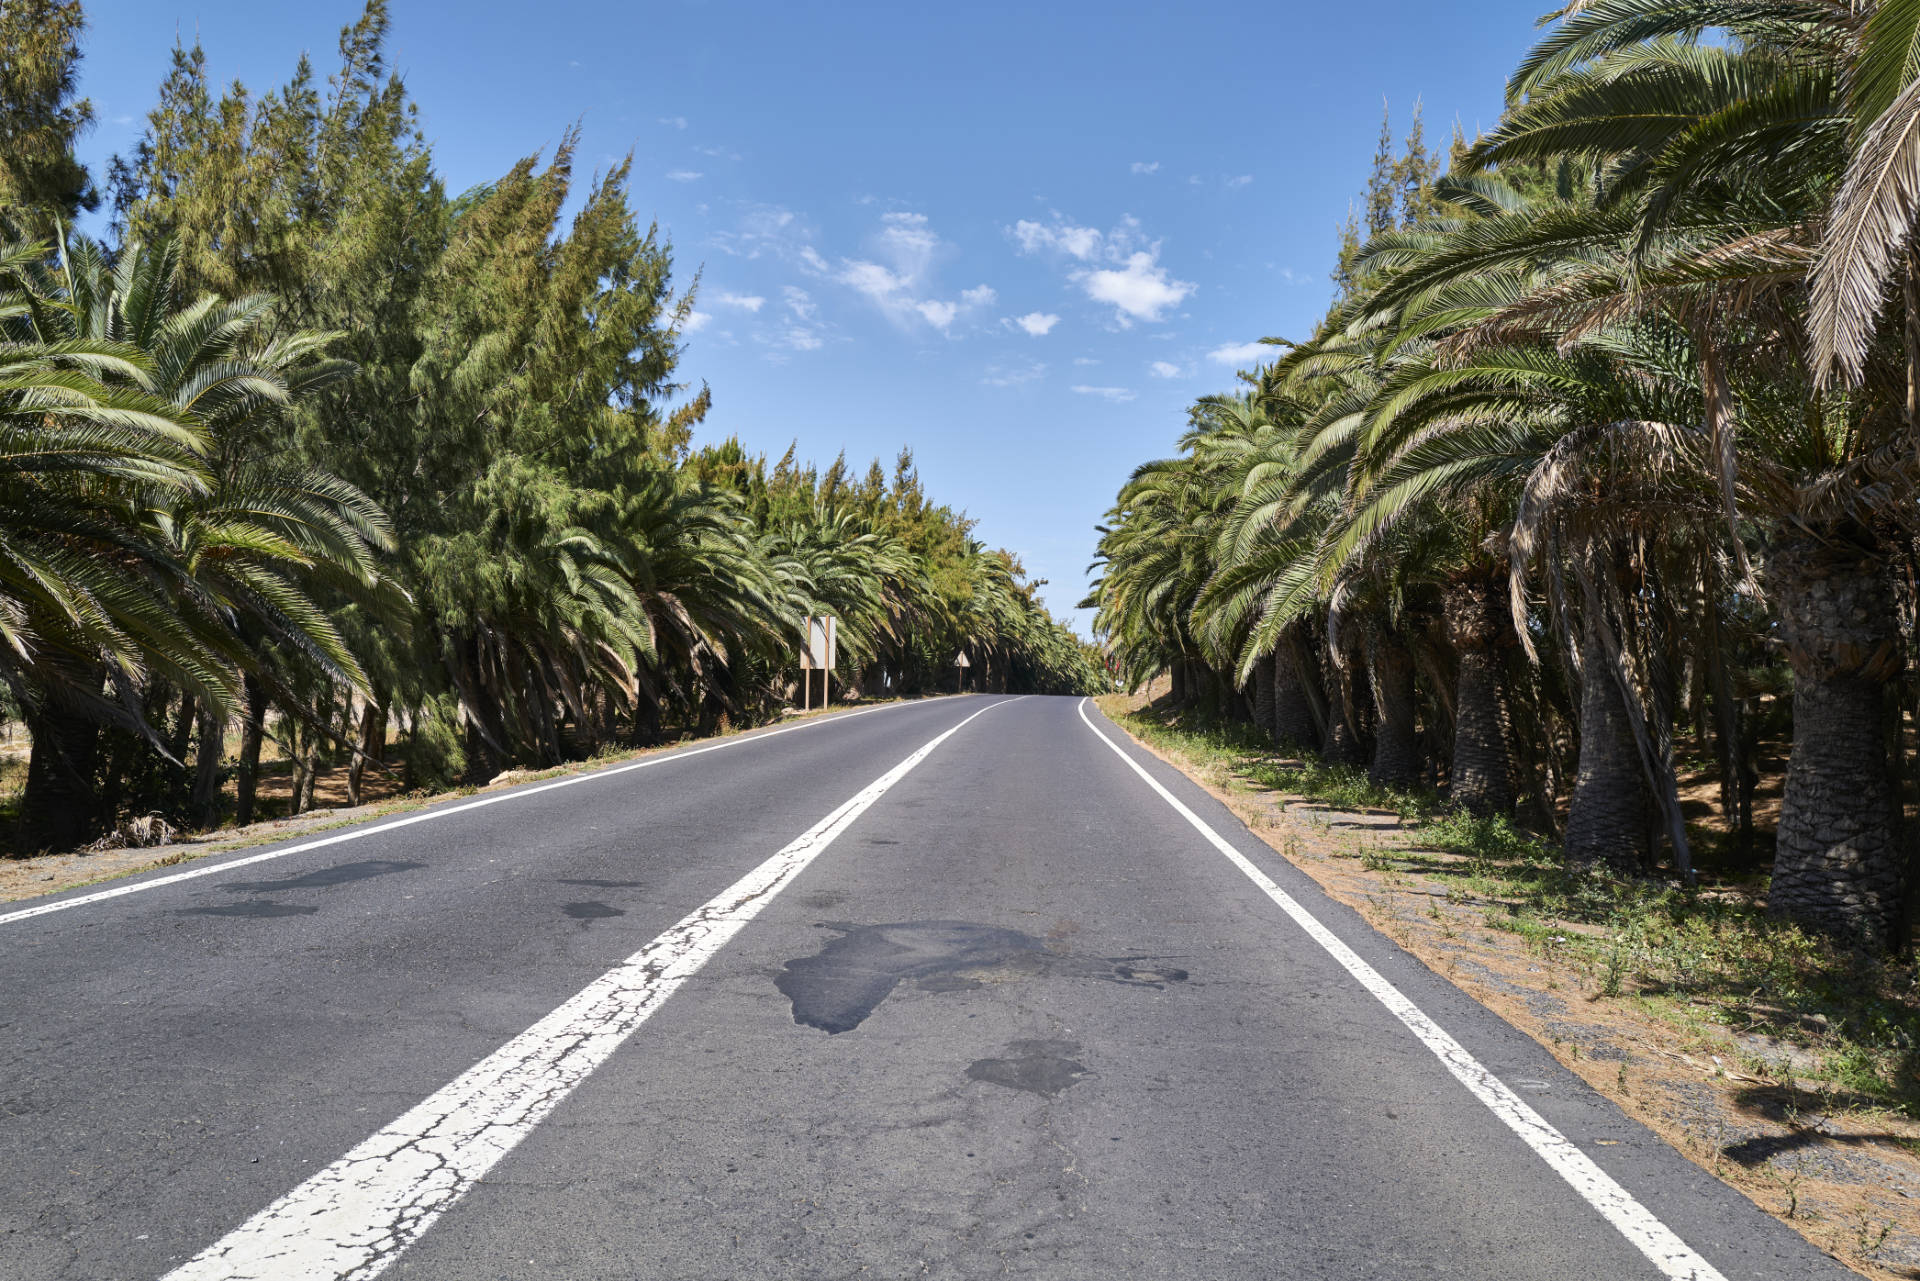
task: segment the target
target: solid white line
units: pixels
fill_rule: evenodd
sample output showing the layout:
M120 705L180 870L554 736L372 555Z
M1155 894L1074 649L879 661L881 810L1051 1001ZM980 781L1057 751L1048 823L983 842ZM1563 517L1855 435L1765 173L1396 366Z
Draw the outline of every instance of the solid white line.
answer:
M245 857L138 882L123 884L107 889L0 914L0 925L48 914L343 843L575 785L601 780L821 725L836 724L858 716L909 705L900 703L862 709L765 732L733 737L713 745L661 755L625 765L569 777L537 785L516 788L476 800Z
M1087 717L1085 699L1079 706L1081 720L1192 826L1235 865L1437 1056L1449 1071L1672 1281L1725 1281L1724 1277L1397 989L1157 780Z
M361 1281L378 1275L517 1144L865 810L958 730L1003 702L982 708L934 738L747 875L458 1078L166 1277L163 1281Z

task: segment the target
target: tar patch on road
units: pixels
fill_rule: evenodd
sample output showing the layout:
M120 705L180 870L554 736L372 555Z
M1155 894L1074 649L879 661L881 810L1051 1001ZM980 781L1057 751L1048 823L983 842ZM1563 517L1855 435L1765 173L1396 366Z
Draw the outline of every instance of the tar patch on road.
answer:
M922 921L862 926L849 923L827 923L824 927L839 934L816 954L789 961L774 982L791 1002L794 1022L836 1034L858 1027L903 981L914 981L929 991L970 990L996 978L1057 976L1088 978L1157 990L1187 980L1186 971L1159 965L1144 957L1102 958L1078 957L1053 952L1042 939L1012 929L958 921Z
M1071 1056L1081 1053L1080 1043L1060 1040L1017 1040L1008 1045L1009 1057L977 1060L966 1069L966 1076L972 1080L1052 1098L1080 1081L1097 1075Z
M394 860L374 859L346 863L305 873L299 876L280 880L222 883L217 888L233 892L266 893L326 888L425 867L424 863Z
M248 900L240 902L199 908L182 909L181 914L245 918L272 918L311 915L318 912L319 908L315 906L278 903L271 900Z
M626 914L625 910L613 907L603 902L589 901L568 903L563 906L562 910L566 916L581 922L583 928L589 926L596 920L622 916Z
M426 863L376 859L345 863L278 880L221 883L216 888L229 893L256 895L315 889L325 889L381 876L424 868ZM317 906L282 902L267 898L253 897L242 901L211 906L182 909L178 914L236 918L266 919L311 915L321 910Z

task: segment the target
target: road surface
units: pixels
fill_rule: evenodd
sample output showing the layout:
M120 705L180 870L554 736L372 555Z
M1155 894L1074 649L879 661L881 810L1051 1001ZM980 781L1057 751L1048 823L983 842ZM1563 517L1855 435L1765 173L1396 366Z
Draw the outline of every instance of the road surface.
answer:
M1200 789L1134 745L1082 699L968 696L845 713L256 851L0 908L0 1270L8 1281L257 1278L1238 1278L1837 1278L1853 1276L1670 1149L1519 1034L1330 900Z

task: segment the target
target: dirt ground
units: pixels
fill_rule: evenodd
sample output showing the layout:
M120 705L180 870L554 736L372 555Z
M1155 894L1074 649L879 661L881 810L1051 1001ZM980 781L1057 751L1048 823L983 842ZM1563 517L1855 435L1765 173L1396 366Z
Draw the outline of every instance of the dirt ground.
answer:
M1586 976L1531 950L1519 936L1486 928L1486 913L1501 906L1460 894L1458 886L1381 864L1379 852L1418 848L1418 837L1391 812L1340 810L1208 778L1188 760L1148 747L1228 805L1266 843L1436 972L1531 1036L1564 1064L1699 1165L1731 1185L1835 1258L1875 1281L1920 1280L1920 1124L1889 1112L1835 1109L1813 1083L1792 1076L1807 1048L1726 1028L1682 1029L1623 999L1601 1000ZM1728 1066L1756 1055L1778 1064L1778 1075L1762 1078ZM1146 697L1113 698L1109 711L1135 711Z

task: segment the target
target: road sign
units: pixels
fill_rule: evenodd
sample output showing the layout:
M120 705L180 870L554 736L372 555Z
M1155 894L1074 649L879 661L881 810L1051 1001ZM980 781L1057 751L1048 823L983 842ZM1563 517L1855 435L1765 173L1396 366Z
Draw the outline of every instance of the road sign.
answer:
M802 657L804 667L820 670L830 670L835 666L837 643L837 632L832 618L824 616L807 618L807 638Z
M832 616L810 617L806 618L805 635L801 656L803 696L803 710L810 708L812 672L816 670L822 672L822 707L830 703L830 685L831 673L837 658L837 630Z
M965 668L970 667L970 662L965 652L960 652L955 661L955 665L960 668Z

